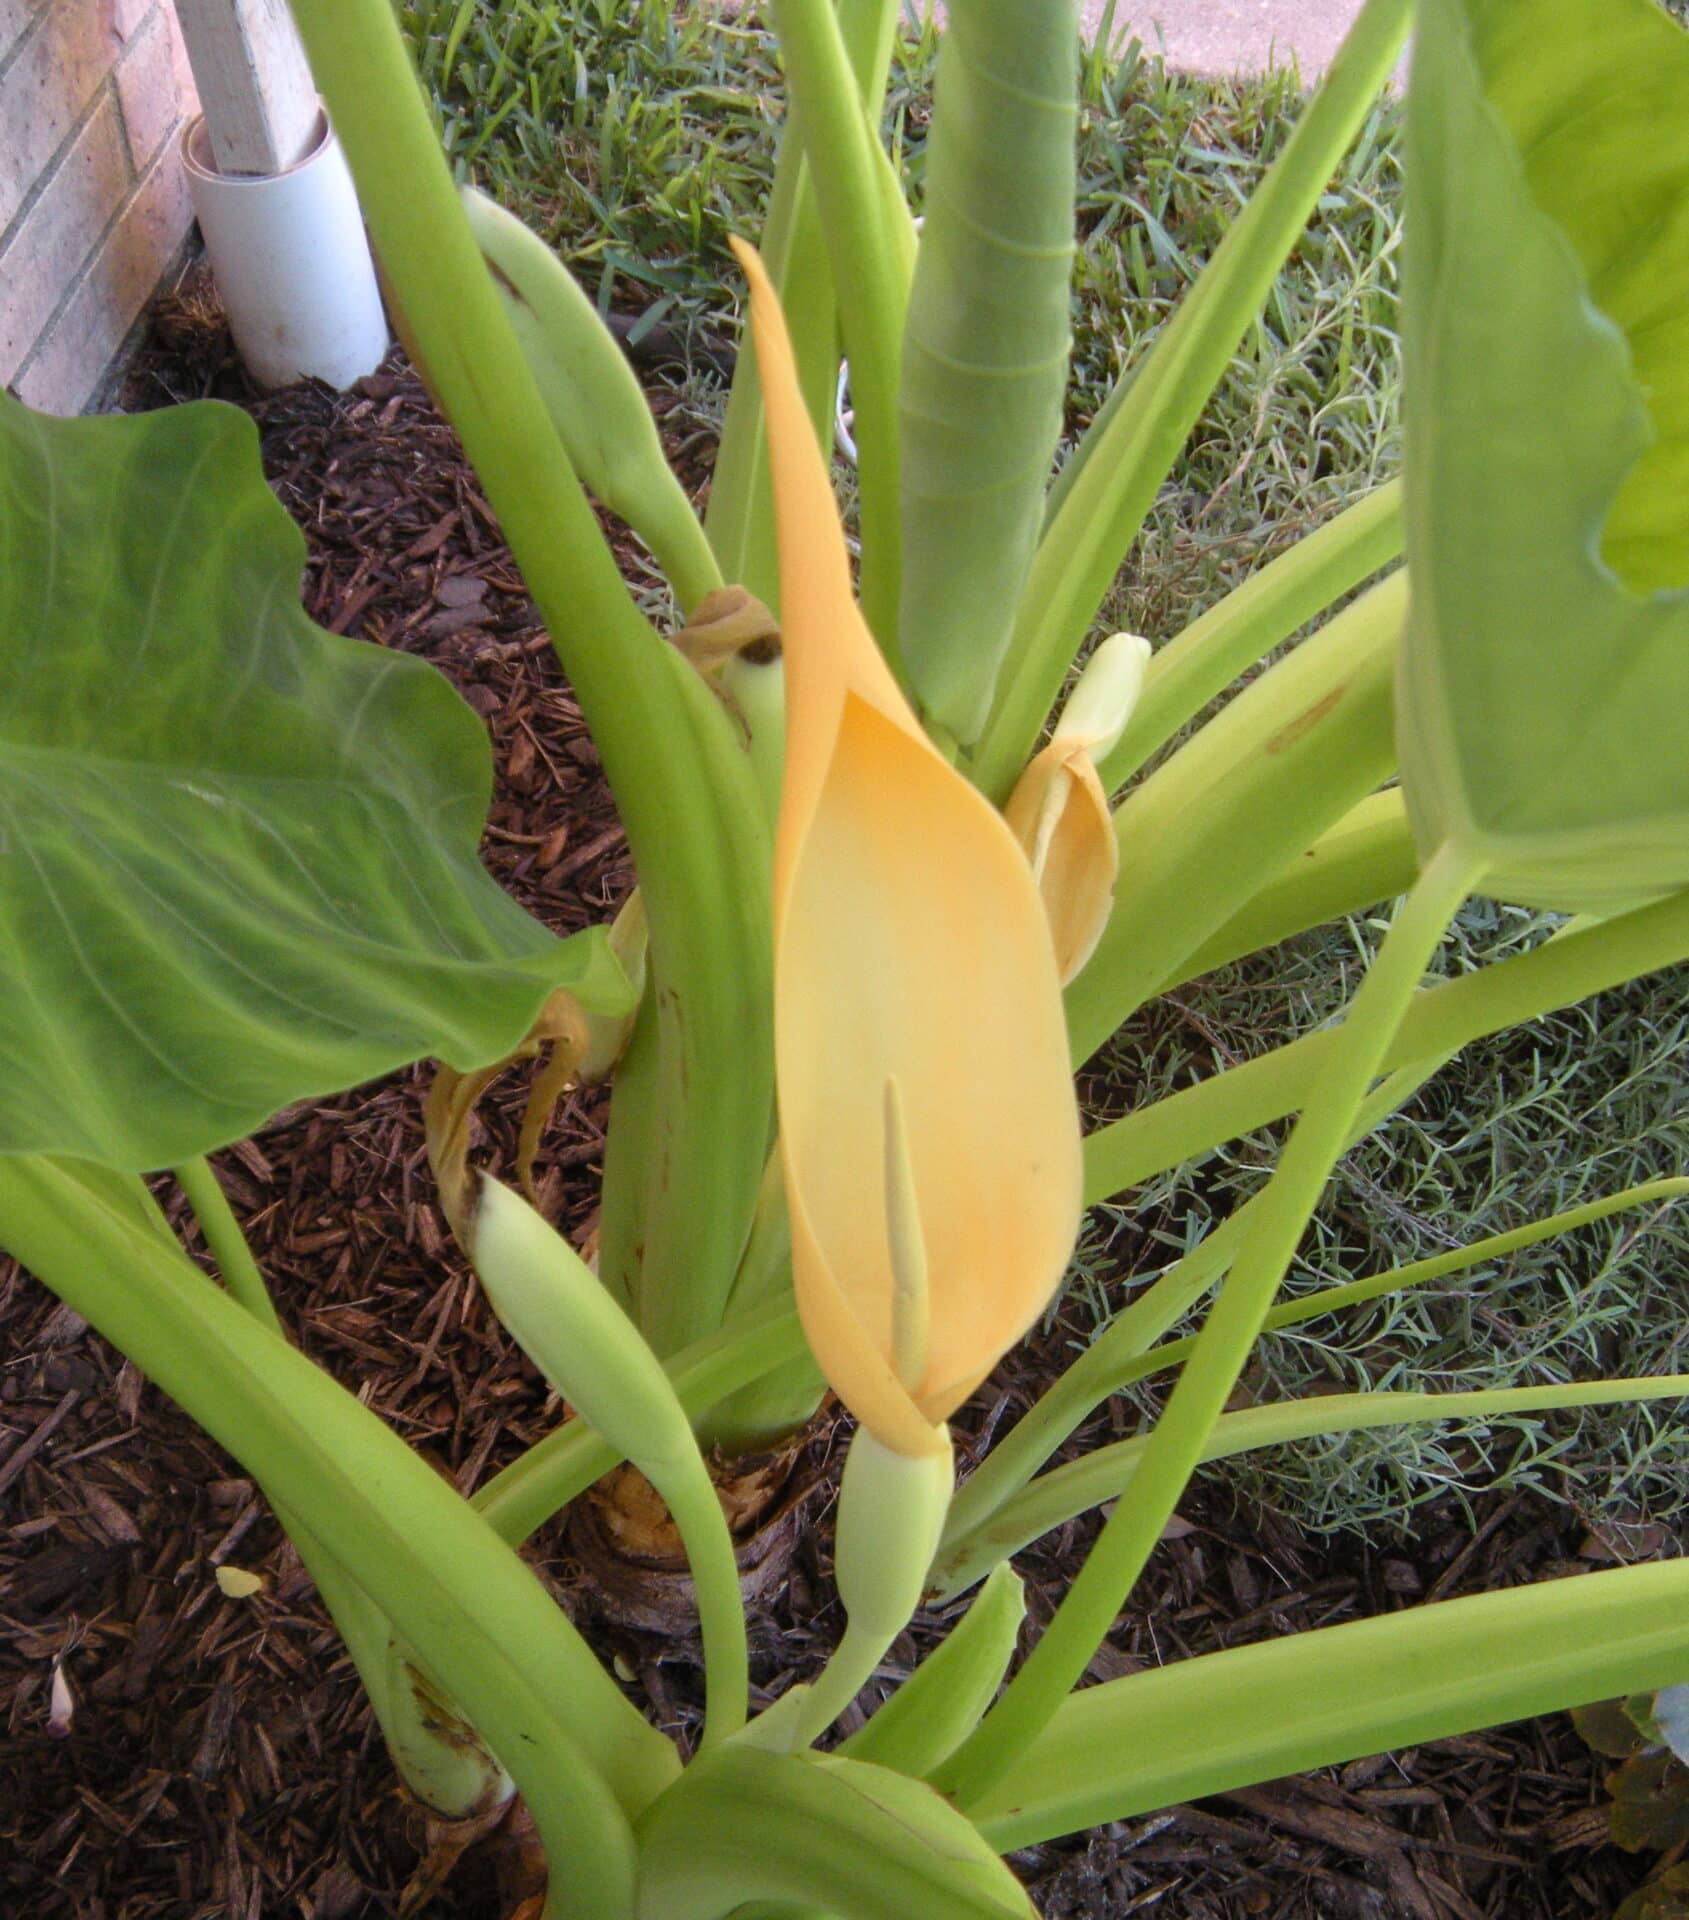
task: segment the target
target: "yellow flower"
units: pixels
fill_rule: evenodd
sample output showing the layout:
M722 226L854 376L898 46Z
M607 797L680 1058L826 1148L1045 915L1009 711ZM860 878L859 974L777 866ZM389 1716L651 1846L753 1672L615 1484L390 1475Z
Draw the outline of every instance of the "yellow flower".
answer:
M753 250L735 247L752 287L752 325L765 403L780 563L787 713L786 753L774 857L775 1032L778 1091L798 1308L815 1357L840 1398L882 1444L903 1455L928 1455L946 1444L938 1427L1032 1323L1060 1281L1081 1211L1079 1130L1052 942L1036 883L1007 824L928 741L858 613L828 474L803 407L779 303Z

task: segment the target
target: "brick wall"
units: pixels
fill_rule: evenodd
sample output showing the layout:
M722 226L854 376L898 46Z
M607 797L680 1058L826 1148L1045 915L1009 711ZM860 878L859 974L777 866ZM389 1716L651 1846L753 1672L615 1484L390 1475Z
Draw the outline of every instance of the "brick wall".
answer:
M170 0L0 0L0 381L34 408L62 414L81 412L98 393L132 324L161 277L178 256L192 219L174 135L194 103L193 87Z

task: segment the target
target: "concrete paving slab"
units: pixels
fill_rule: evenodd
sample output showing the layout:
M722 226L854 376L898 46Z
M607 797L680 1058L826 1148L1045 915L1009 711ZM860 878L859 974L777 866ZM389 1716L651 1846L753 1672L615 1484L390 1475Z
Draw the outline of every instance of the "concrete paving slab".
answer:
M1295 65L1309 85L1323 74L1364 0L1116 0L1110 40L1120 48L1134 35L1149 53L1162 53L1170 67L1194 74L1217 76L1264 71L1270 67ZM1107 12L1107 0L1081 0L1082 27L1088 38L1095 38ZM911 0L916 12L934 12L943 25L944 0ZM732 12L745 0L718 0Z
M1361 0L1117 0L1113 23L1117 43L1134 34L1149 52L1163 52L1169 65L1185 71L1211 75L1262 71L1271 66L1296 64L1304 80L1313 81L1329 63L1361 7ZM1105 0L1085 0L1084 12L1087 29L1094 34L1106 10Z

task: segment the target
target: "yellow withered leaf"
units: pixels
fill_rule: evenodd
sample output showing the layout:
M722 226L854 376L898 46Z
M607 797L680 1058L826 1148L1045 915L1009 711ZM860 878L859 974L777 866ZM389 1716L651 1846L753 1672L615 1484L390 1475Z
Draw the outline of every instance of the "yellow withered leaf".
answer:
M778 657L780 628L767 607L740 585L728 585L705 594L683 625L673 636L674 644L702 674L713 674L748 648L759 658Z
M1064 986L1080 972L1101 938L1111 912L1118 869L1118 844L1109 807L1089 749L1081 742L1063 738L1051 741L1026 767L1005 806L1004 817L1022 848L1041 893L1057 955L1060 980Z
M523 1043L502 1059L466 1075L438 1062L424 1106L425 1141L441 1204L454 1238L468 1251L468 1217L476 1188L467 1161L472 1118L481 1095L510 1065L550 1051L532 1080L522 1119L515 1164L521 1187L532 1204L540 1205L532 1173L542 1135L564 1094L572 1088L597 1085L611 1074L628 1042L637 1013L611 1016L588 1011L568 989L558 988L548 997ZM636 889L626 898L609 932L609 944L632 985L636 1001L644 988L649 933L641 894Z
M1121 735L1141 692L1151 649L1143 638L1120 632L1102 643L1086 666L1048 744L1027 764L1003 812L1024 851L1040 890L1049 920L1063 986L1079 974L1101 938L1111 912L1118 871L1118 845L1107 796L1095 768Z
M1079 1132L1052 941L1029 865L1000 815L931 747L858 612L827 471L804 410L779 305L754 252L735 246L752 288L752 323L765 403L780 563L787 713L786 753L774 859L776 1065L798 1308L815 1357L840 1398L883 1445L911 1456L943 1446L938 1426L1024 1333L1060 1282L1081 1209Z

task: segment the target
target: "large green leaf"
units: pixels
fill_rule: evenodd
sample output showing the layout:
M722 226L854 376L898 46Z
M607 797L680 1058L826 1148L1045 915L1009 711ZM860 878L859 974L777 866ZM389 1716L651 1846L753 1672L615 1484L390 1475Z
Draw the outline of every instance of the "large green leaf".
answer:
M1634 589L1689 588L1689 125L1689 37L1648 0L1554 0L1548 7L1520 7L1515 0L1479 0L1473 9L1477 48L1493 104L1516 143L1532 194L1555 220L1577 255L1596 305L1625 332L1637 386L1646 397L1654 439L1625 478L1607 519L1602 543L1605 559Z
M565 983L599 1012L625 1008L628 985L598 933L561 942L504 896L475 860L490 791L490 756L480 723L426 663L320 631L298 605L303 539L263 483L252 424L233 408L197 404L132 418L50 420L0 396L0 993L0 1152L54 1151L137 1171L172 1163L244 1134L288 1101L343 1088L431 1053L464 1070L497 1057L520 1039L549 990Z
M1485 891L1536 904L1603 911L1689 882L1689 310L1689 39L1647 0L1424 0L1409 108L1410 216L1406 244L1407 512L1413 605L1398 705L1404 785L1421 850L1456 839L1486 862Z

